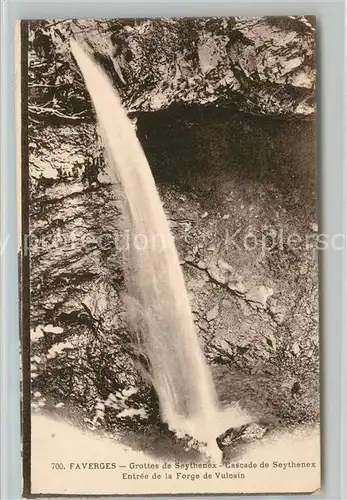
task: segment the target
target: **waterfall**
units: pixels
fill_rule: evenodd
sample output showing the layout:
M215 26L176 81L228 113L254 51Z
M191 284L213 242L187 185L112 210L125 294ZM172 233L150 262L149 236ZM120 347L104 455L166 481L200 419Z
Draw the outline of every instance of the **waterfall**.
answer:
M104 72L94 61L75 41L71 39L71 50L81 70L95 109L101 133L108 155L108 172L113 181L121 184L126 200L127 223L131 233L131 245L127 267L128 298L125 302L132 321L132 326L144 347L145 353L149 361L151 375L159 400L162 418L172 430L189 435L203 442L212 443L217 436L216 419L219 411L217 399L210 371L203 354L193 320L188 296L175 245L150 168L133 126L121 104L119 96Z

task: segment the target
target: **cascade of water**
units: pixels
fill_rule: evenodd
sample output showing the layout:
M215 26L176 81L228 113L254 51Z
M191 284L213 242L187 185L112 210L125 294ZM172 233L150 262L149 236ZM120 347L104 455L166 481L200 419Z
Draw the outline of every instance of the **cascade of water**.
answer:
M93 103L108 154L109 174L116 181L121 183L126 198L128 218L132 244L129 255L128 286L129 297L127 304L132 317L137 318L133 326L138 331L150 364L153 382L159 398L162 417L173 430L184 432L201 441L214 442L217 435L215 424L218 411L218 403L210 371L201 349L193 321L189 300L175 245L149 165L130 121L121 104L120 99L105 73L84 51L76 42L71 40L71 50L80 68Z

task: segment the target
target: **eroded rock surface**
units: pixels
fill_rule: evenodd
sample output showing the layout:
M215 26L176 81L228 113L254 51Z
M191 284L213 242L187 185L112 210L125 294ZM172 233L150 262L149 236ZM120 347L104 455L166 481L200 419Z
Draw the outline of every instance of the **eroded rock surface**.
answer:
M124 199L118 186L111 185L83 82L69 52L69 37L73 31L108 71L130 114L152 169L177 246L198 333L214 377L222 406L237 402L257 420L272 418L285 424L319 420L318 285L316 198L316 161L314 121L301 119L314 113L315 70L314 65L315 28L304 17L274 18L246 18L182 20L146 20L126 26L108 21L61 21L46 28L45 45L39 45L34 29L30 36L29 108L30 124L29 158L30 170L30 232L32 375L35 408L50 407L54 412L72 414L88 427L115 431L135 419L137 432L158 424L158 403L148 374L148 361L128 329L124 305L123 251L127 244L123 220ZM46 66L55 49L56 67Z
M123 103L127 110L135 115L140 112L157 111L171 107L196 105L205 106L212 104L257 114L284 116L311 116L315 111L315 32L314 21L301 16L290 16L286 18L266 17L254 17L158 19L138 20L134 22L104 20L67 20L36 27L30 32L31 50L30 56L38 74L49 83L38 88L35 79L29 87L31 102L29 110L38 120L47 117L47 102L54 101L49 108L52 116L77 121L85 117L84 111L90 108L89 98L83 88L80 74L70 54L69 39L74 36L87 47L107 71L120 92ZM55 50L57 59L56 67L52 67L49 57ZM78 91L72 94L69 90L72 83ZM75 113L65 112L74 109Z
M270 128L263 120L219 115L217 120L198 118L183 114L180 121L173 121L170 115L160 115L155 124L151 114L139 118L138 131L150 161L178 249L197 329L213 372L222 405L239 402L256 417L274 415L283 422L316 421L318 417L318 324L317 259L315 248L315 158L312 128L308 122L279 122ZM32 329L39 342L46 342L48 349L64 341L68 343L66 362L52 367L52 400L55 405L66 400L66 365L69 369L73 397L82 405L86 398L104 404L110 394L132 387L141 388L118 411L106 405L104 417L114 423L117 414L132 415L141 422L147 422L153 403L146 405L147 397L153 402L145 359L128 332L122 299L124 289L122 264L122 221L123 199L118 187L112 187L105 171L101 169L96 183L94 173L91 181L83 169L74 169L66 156L79 164L80 155L85 156L94 133L92 126L84 126L79 132L74 126L42 129L34 138L30 161L32 188L31 223ZM50 376L43 359L34 352L33 370L36 389L43 393ZM88 361L92 375L83 379L79 365L71 362L71 355ZM99 385L101 348L109 352L102 365L105 388ZM196 153L202 148L209 161L206 165L196 162ZM302 239L300 245L290 244L289 237L294 234ZM45 146L51 140L57 146L50 150ZM158 141L153 149L153 138L159 129ZM65 377L59 386L59 369ZM282 184L289 174L291 178L289 185ZM49 362L58 363L59 355Z

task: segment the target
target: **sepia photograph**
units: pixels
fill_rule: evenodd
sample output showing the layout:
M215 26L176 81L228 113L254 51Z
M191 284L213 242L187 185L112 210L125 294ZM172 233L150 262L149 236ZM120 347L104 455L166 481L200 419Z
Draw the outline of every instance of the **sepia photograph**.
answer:
M51 19L22 21L18 24L17 51L18 136L20 148L18 199L20 214L20 303L21 317L23 481L25 495L97 495L314 493L320 490L319 289L318 251L335 243L319 233L316 134L316 17L308 16L99 19Z

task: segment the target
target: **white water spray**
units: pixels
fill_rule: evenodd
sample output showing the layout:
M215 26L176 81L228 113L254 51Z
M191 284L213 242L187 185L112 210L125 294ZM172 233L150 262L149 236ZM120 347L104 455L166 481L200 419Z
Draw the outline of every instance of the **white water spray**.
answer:
M120 181L125 194L131 235L141 237L141 248L133 244L129 255L128 286L129 298L126 304L133 319L133 326L139 333L150 363L153 382L159 398L162 416L172 430L185 433L212 446L220 430L217 426L219 412L217 398L209 369L200 346L192 316L190 305L175 245L149 165L132 125L121 104L119 96L102 69L72 39L71 49L84 77L87 88L93 102L109 158L109 174L115 182ZM160 246L152 243L160 241Z

